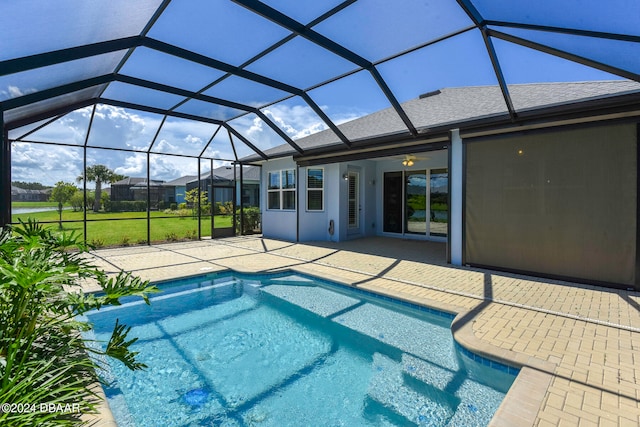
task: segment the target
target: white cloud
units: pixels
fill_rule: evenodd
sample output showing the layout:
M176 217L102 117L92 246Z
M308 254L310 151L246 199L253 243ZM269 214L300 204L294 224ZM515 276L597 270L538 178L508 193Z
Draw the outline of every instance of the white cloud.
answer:
M12 143L12 168L11 172L13 181L39 182L46 185L54 185L57 181L74 182L82 172L83 159L82 150L70 147L24 143Z
M263 111L266 116L293 140L299 139L327 129L328 127L312 109L306 105L295 105L278 104L269 107ZM287 143L261 119L255 115L246 115L229 123L251 142L261 149L266 149Z
M23 96L24 94L18 87L14 86L8 86L8 93L10 98L14 98L16 97Z
M197 175L197 159L164 155L156 154L150 154L149 159L150 173L151 179L158 180L169 181L187 175ZM127 153L126 157L119 161L120 165L113 168L114 172L127 176L146 178L147 174L147 158L146 154L140 153ZM201 171L209 170L209 162L203 162Z
M148 114L142 115L136 112L117 107L100 104L97 107L88 141L90 146L97 146L128 149L135 150L144 150L148 148L156 133L161 121L160 116Z
M21 88L15 85L8 85L6 89L0 90L0 98L8 99L23 96L32 93L36 92L36 89L32 88L26 88L28 89Z
M146 176L146 154L140 153L127 153L126 157L120 166L116 166L113 170L117 173L122 175L134 177L142 177Z
M78 145L73 147L15 142L12 146L12 180L38 182L51 186L58 181L74 182L82 172L84 158L83 147L93 107L87 107L68 114L27 137L35 141ZM157 132L161 121L159 116L105 105L97 105L89 137L89 146L101 146L108 149L87 148L87 165L102 164L122 175L136 177L147 177L147 153L134 151L146 151ZM217 128L217 125L170 118L166 120L162 130L152 150L170 154L199 155ZM197 175L197 159L151 153L149 159L151 178L168 181L186 175ZM206 156L232 159L233 155L226 131L222 129L207 150ZM252 152L236 139L236 149L241 157ZM201 171L209 170L209 160L203 160ZM260 133L261 120L257 121L253 132ZM224 162L214 161L214 167L220 167ZM108 148L119 148L132 151L113 150ZM16 138L26 131L26 127L24 132L15 134Z
M305 105L295 105L291 107L286 105L273 105L263 112L284 130L293 140L298 139L326 129L328 127L310 107Z

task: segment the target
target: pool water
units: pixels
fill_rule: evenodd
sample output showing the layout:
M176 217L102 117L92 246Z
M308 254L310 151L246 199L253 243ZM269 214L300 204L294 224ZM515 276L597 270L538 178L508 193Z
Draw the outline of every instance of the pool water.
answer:
M517 370L479 358L455 344L449 328L453 315L384 300L361 291L357 292L305 276L290 273L267 276L255 276L226 273L176 281L160 285L164 292L153 298L150 307L138 301L88 314L98 340L108 340L116 319L132 327L130 336L139 338L134 347L148 370L131 372L118 361L111 361L101 374L106 382L105 393L119 426L383 426L390 425L447 426L484 426L488 424L515 378Z

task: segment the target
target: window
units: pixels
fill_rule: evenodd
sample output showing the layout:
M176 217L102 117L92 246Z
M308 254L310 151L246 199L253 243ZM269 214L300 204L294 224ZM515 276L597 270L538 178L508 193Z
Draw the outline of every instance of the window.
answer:
M323 211L323 188L324 184L323 175L323 169L307 169L307 211Z
M268 209L280 209L280 192L281 187L280 180L280 171L276 172L270 172L268 176L269 176L268 185Z
M295 170L291 169L274 172L269 172L268 177L268 209L287 210L295 210L296 206L295 199L295 190L296 186L295 181Z

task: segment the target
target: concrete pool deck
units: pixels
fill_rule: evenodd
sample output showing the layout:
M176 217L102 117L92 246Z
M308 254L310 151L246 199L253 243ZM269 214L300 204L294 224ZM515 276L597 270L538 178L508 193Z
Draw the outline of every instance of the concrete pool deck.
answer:
M490 425L497 426L640 426L640 293L449 265L444 261L445 247L442 243L375 237L339 243L323 242L294 243L251 236L92 251L90 255L95 265L110 273L125 270L153 282L231 269L243 272L265 272L289 269L326 278L360 288L452 312L459 313L451 326L456 340L471 351L517 366L525 366Z

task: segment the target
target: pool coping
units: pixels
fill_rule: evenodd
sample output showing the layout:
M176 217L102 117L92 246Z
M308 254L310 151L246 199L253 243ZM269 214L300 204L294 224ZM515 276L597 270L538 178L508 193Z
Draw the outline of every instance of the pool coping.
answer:
M545 394L551 383L557 364L524 354L504 349L480 340L473 331L473 318L482 311L476 308L469 310L462 307L422 297L412 296L406 298L396 293L386 291L374 286L355 286L343 278L329 274L318 275L317 271L300 266L289 266L268 271L258 271L249 269L227 268L207 273L200 272L151 282L158 285L168 282L202 276L235 273L254 276L283 274L288 272L302 274L322 281L331 282L350 289L364 292L380 298L422 307L439 312L444 312L454 317L450 326L455 343L464 350L491 361L520 370L513 383L487 427L527 427L535 425L537 415L544 402ZM102 387L100 383L98 394L103 399L99 406L97 415L88 415L85 419L92 421L89 425L97 427L118 427ZM517 413L512 410L515 406L521 409ZM87 293L95 293L101 290L93 290ZM496 302L486 302L493 304L501 304Z

